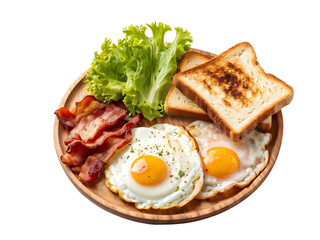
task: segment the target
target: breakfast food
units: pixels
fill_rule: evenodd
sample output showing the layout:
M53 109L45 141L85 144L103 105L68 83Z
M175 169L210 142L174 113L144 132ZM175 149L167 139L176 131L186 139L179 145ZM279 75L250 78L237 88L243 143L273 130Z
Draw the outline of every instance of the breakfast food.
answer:
M177 88L172 85L166 97L165 103L165 107L164 107L166 114L171 115L183 116L185 117L194 118L202 120L211 121L211 120L208 116L205 111L200 108L197 104L183 94ZM211 58L197 52L192 51L188 51L188 52L184 54L179 63L177 72L182 72L189 69L204 63L210 60Z
M253 130L240 141L234 142L212 123L199 120L190 124L187 128L191 135L196 139L203 164L204 174L204 181L203 188L196 198L201 199L205 199L213 197L218 193L222 193L235 186L240 187L245 187L262 171L267 164L269 155L265 147L271 142L271 134L267 133L263 133Z
M269 154L266 148L271 141L272 135L264 132L271 128L272 115L291 102L293 95L293 89L273 75L265 73L258 63L252 46L248 43L240 43L217 56L203 51L189 50L192 38L189 32L176 27L176 38L170 43L164 43L164 34L172 29L167 25L153 23L146 26L130 26L124 29L125 38L118 41L117 45L106 39L102 45L100 54L96 53L91 66L83 83L92 95L85 96L70 109L62 107L55 111L57 118L63 127L59 127L59 135L64 128L63 139L59 138L58 144L64 143L59 154L61 162L70 168L80 181L75 182L79 186L99 192L99 199L104 194L113 199L120 197L123 201L133 203L137 209L167 209L183 207L197 197L195 204L236 187L242 188L249 185L268 164ZM147 37L145 31L149 27L152 32L152 37ZM168 117L161 119L165 113L169 115L178 115L180 118ZM105 178L98 178L101 172L105 172ZM189 124L192 120L183 117L200 119Z
M70 167L72 171L77 175L82 182L87 183L94 181L98 176L103 166L115 152L116 150L121 148L131 141L132 136L130 129L136 126L142 117L141 113L127 121L123 119L127 116L127 111L122 102L115 102L107 105L99 101L94 97L90 95L85 97L79 102L76 103L74 108L69 111L65 106L55 111L56 114L61 124L71 129L68 136L64 142L67 147L66 153L61 156L61 162Z
M151 208L158 209L164 209L183 206L193 199L201 189L203 184L203 173L201 161L195 141L183 127L166 124L157 124L150 128L144 127L140 127L132 129L132 141L124 148L118 151L109 161L105 172L106 176L106 185L109 189L118 194L124 201L133 202L138 209L147 209Z
M69 110L65 107L62 107L55 111L55 113L61 124L69 128L73 128L79 123L81 119L91 114L97 110L106 107L106 104L103 103L97 100L95 97L91 95L87 95L80 101L75 103L75 106Z
M271 74L266 74L257 61L256 55L252 46L248 43L244 42L238 44L209 61L196 67L183 72L178 73L174 76L173 83L179 90L203 109L205 110L212 121L233 140L238 140L242 138L258 125L265 118L277 112L283 107L290 103L293 97L293 88Z
M197 66L202 64L210 60L217 55L209 53L203 54L201 53L191 49L183 55L179 63L178 67L177 72L182 72Z
M172 85L167 95L165 102L165 110L166 114L171 115L181 116L190 118L194 118L200 120L208 121L212 122L210 118L204 110L200 108L197 104L187 97L179 90L174 86ZM191 50L184 54L179 63L177 72L182 72L197 66L206 62L210 60L209 53L206 55ZM258 128L266 131L271 129L272 121L272 116L269 116L257 125ZM214 56L214 54L210 54L210 56Z

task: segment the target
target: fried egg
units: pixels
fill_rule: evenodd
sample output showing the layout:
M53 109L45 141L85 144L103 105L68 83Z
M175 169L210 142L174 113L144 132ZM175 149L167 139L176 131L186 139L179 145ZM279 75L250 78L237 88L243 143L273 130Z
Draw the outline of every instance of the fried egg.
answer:
M268 162L269 154L265 147L268 145L271 140L271 134L267 133L263 133L253 130L240 141L238 142L234 142L217 127L212 123L198 120L190 124L187 129L196 140L199 147L199 152L203 163L204 179L204 183L201 191L196 198L200 199L204 199L212 197L218 193L224 192L235 186L240 187L245 187L262 171Z
M132 129L132 141L125 147L117 151L113 157L108 162L105 174L106 178L105 183L108 188L115 193L118 193L121 198L126 201L135 203L136 208L141 209L164 209L183 206L193 199L201 190L203 183L203 168L197 145L194 139L183 127L166 124L158 124L151 127L139 127Z

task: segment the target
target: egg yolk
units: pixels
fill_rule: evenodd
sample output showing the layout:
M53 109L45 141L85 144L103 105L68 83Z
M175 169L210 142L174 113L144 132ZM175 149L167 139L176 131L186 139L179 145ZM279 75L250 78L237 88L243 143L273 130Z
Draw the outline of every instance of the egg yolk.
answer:
M155 156L149 155L143 155L134 160L131 166L131 174L135 181L143 185L155 185L161 182L165 177L167 173L166 164L159 158Z
M212 176L218 178L222 178L222 179L227 177L239 169L240 163L239 159L236 153L230 149L229 148L221 147L216 147L208 149L207 154L203 159L203 165L204 171L211 175Z

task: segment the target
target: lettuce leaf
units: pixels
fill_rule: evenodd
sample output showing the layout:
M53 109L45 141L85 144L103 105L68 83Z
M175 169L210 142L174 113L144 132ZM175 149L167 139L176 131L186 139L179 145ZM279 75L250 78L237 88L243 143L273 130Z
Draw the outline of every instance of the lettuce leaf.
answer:
M96 52L85 81L88 85L88 91L101 101L108 103L111 101L122 99L127 108L133 116L140 112L142 113L144 117L150 120L164 115L164 102L167 94L172 83L172 79L177 69L177 63L183 55L185 51L189 49L192 38L189 32L185 31L181 28L175 28L176 34L174 40L170 43L165 43L164 38L166 32L171 31L170 26L162 23L156 24L155 22L144 26L135 26L131 25L123 30L125 37L119 40L117 44L112 44L111 40L106 39L102 45L100 55ZM148 37L145 33L148 27L152 33L152 37Z

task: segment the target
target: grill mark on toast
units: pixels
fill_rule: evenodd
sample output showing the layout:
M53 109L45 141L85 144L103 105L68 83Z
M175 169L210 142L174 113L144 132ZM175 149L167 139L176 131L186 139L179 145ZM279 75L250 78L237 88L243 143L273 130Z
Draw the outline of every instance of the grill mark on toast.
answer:
M271 74L266 74L259 64L253 48L249 43L243 42L245 43L239 43L208 62L189 70L184 73L179 73L174 77L173 82L174 86L178 88L181 92L197 104L201 108L205 111L213 122L234 141L241 139L248 133L257 126L258 122L263 121L266 117L278 112L285 106L291 102L294 93L292 87ZM223 117L221 114L221 108L215 106L214 102L210 102L210 95L200 89L206 90L206 86L201 81L206 78L213 91L211 93L216 94L219 101L223 101L225 94L214 82L209 75L203 73L205 69L209 69L213 72L216 67L229 61L230 61L238 66L237 62L240 50L242 54L245 51L249 51L249 59L244 55L245 61L247 58L249 66L254 70L257 70L257 76L252 76L252 78L260 77L262 82L269 80L277 86L284 88L281 96L276 94L275 93L274 99L268 99L269 103L261 112L257 113L244 124L232 126L231 117ZM264 99L264 88L258 89L260 87L254 83L253 88L253 92L249 91L245 96L250 100L246 107L248 107L252 104L257 107L256 100L259 101L257 98ZM235 115L240 114L238 109L241 109L241 105L240 101L231 101L232 106L229 110L234 111ZM244 87L250 89L250 84L248 84ZM247 70L250 76L250 67ZM193 83L195 83L198 88L194 87ZM254 95L257 95L255 99Z
M221 91L225 93L225 95L222 101L227 107L232 107L232 101L235 100L239 102L244 106L248 106L251 97L254 98L257 94L259 90L255 86L253 79L239 66L231 62L227 62L227 63L219 67L207 66L207 68L203 69L203 74L208 77L202 80L201 82L211 93L215 93L213 86L219 87Z

